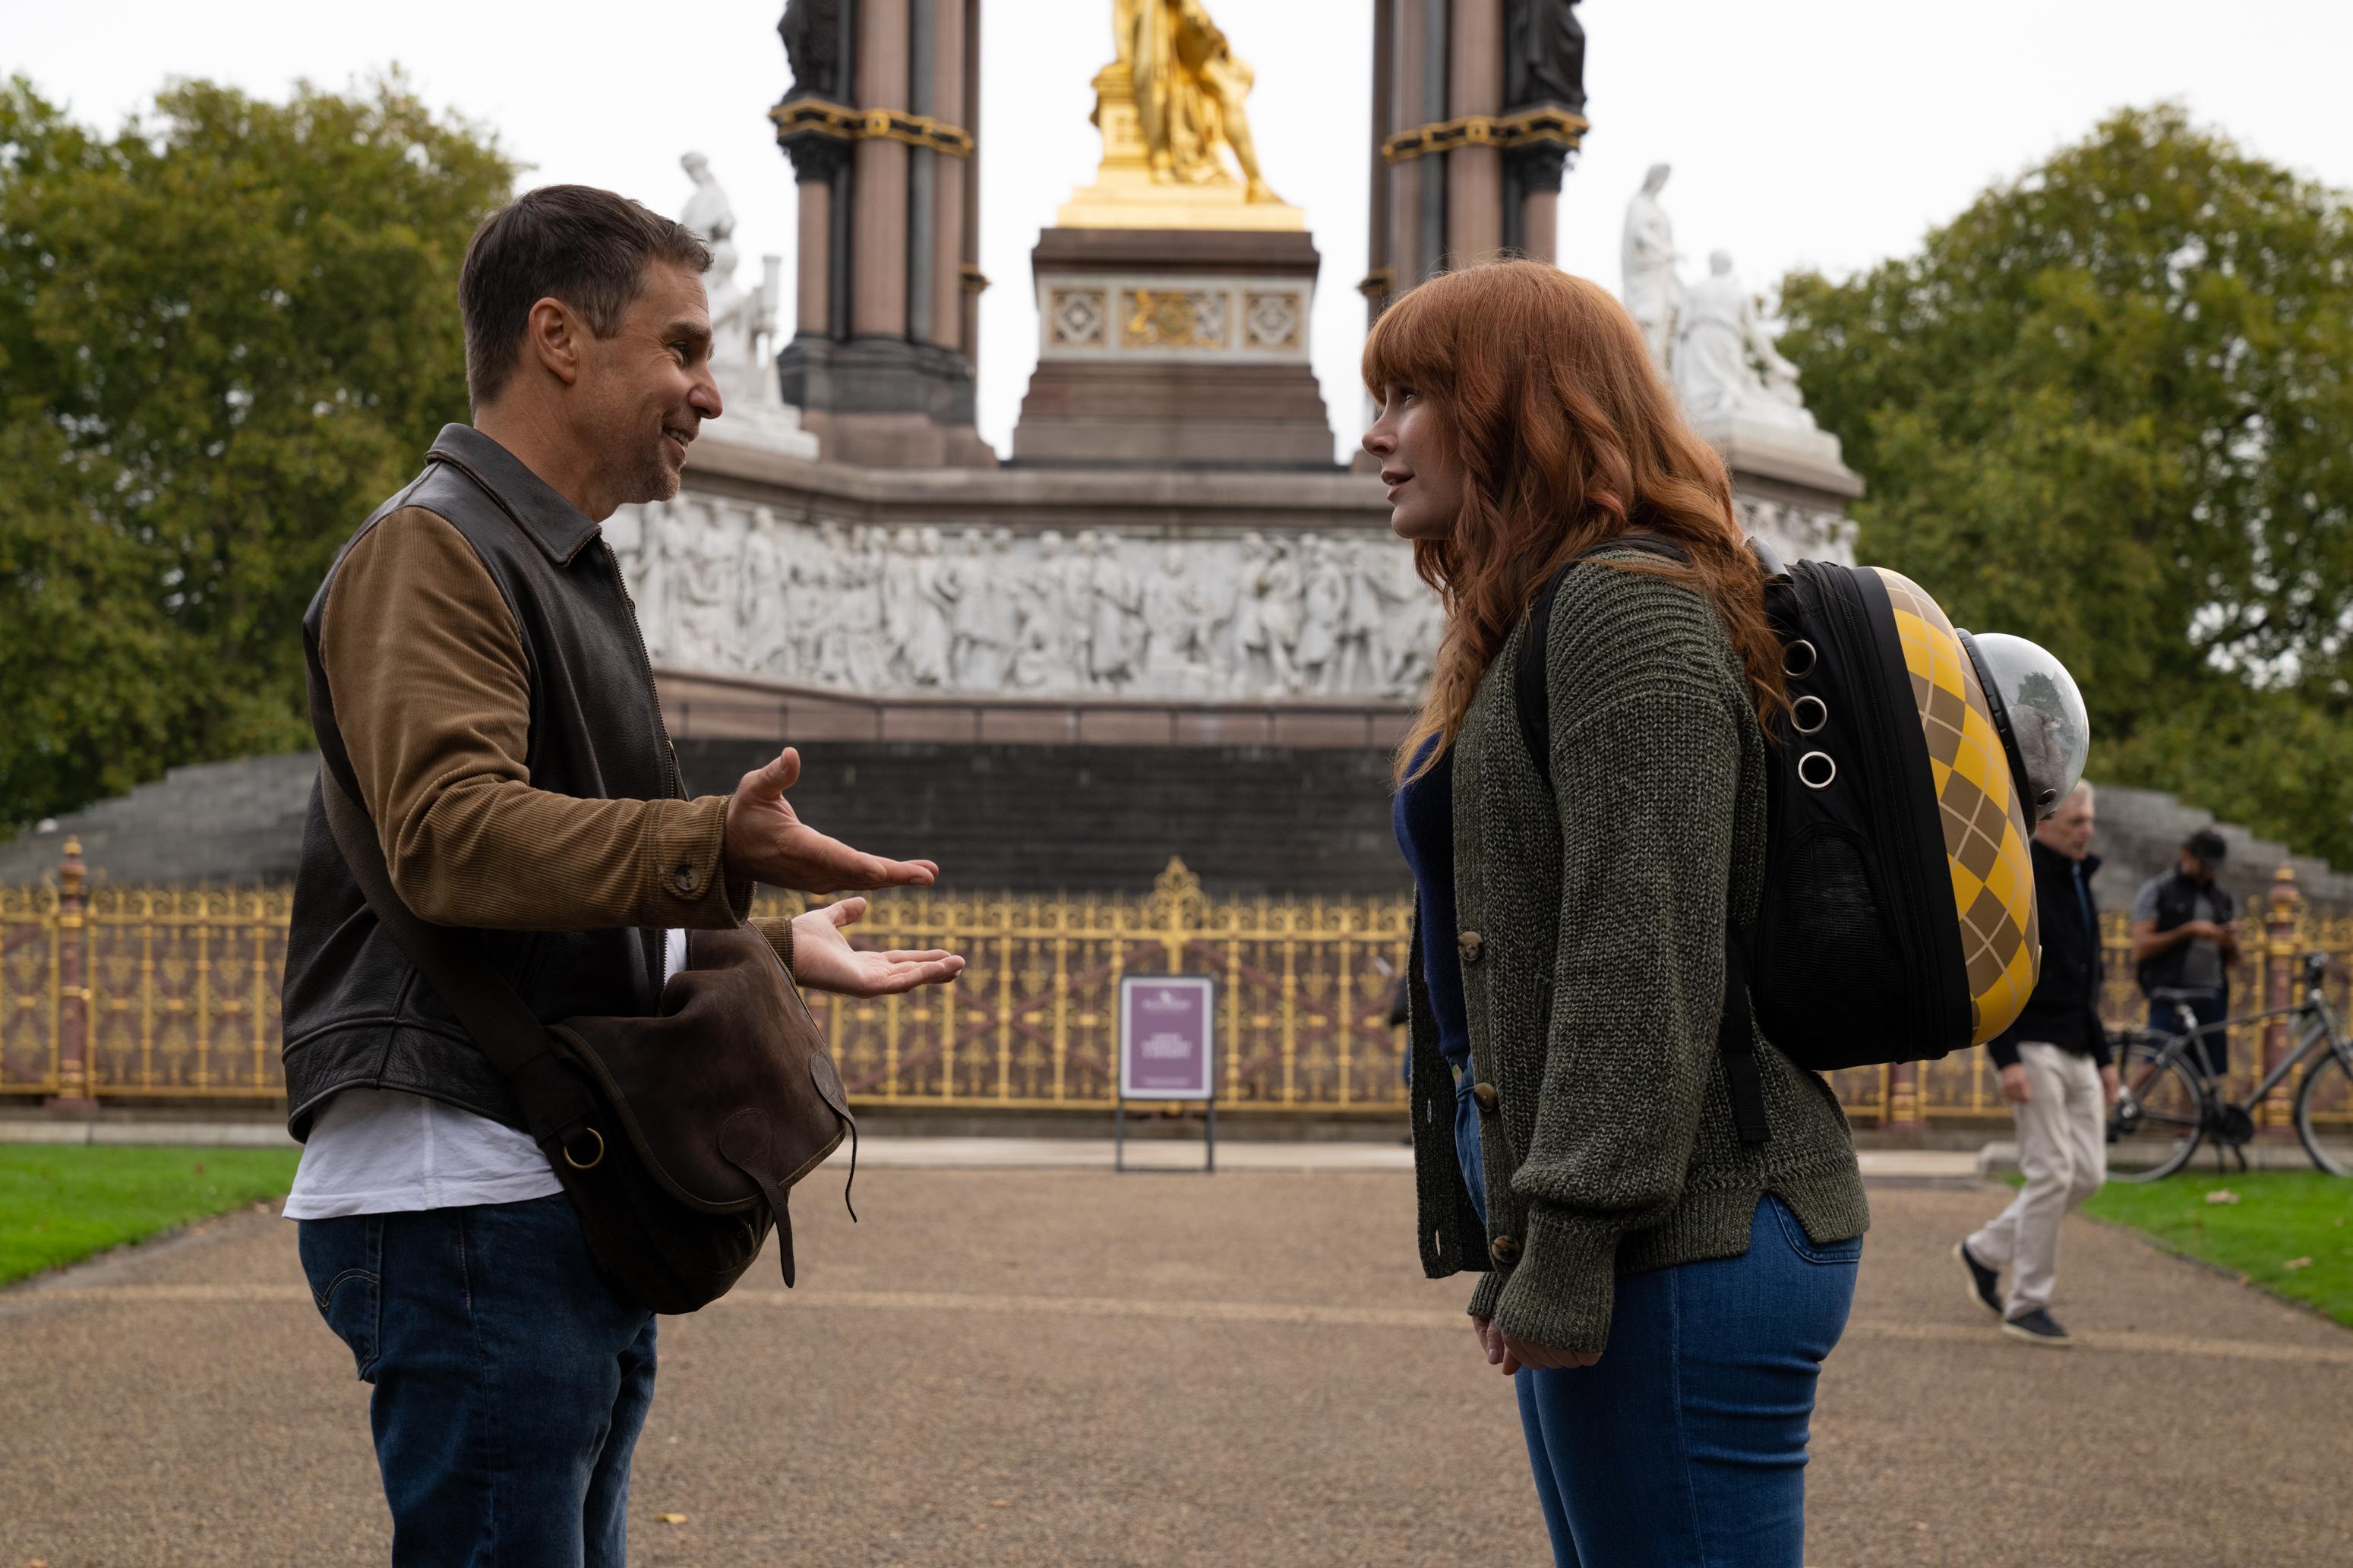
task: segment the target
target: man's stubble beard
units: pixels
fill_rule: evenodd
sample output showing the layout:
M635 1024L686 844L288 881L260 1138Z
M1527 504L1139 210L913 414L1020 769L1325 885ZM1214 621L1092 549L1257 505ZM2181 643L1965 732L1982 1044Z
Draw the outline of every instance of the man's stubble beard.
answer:
M625 497L629 501L641 504L667 501L674 498L681 489L682 475L670 468L658 449L644 454L641 461L630 470L625 489Z

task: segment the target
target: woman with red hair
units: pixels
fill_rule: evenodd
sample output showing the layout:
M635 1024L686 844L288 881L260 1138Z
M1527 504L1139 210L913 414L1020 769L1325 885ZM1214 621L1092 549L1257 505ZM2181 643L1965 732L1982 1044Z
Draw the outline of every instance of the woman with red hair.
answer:
M1724 465L1685 426L1629 316L1596 284L1517 260L1439 276L1398 300L1373 328L1362 367L1381 412L1362 444L1380 463L1397 531L1445 606L1446 625L1427 700L1399 752L1396 826L1419 889L1410 977L1412 1115L1422 1261L1430 1277L1480 1271L1468 1311L1487 1360L1515 1379L1519 1412L1556 1563L1591 1567L1801 1564L1805 1449L1818 1368L1844 1329L1868 1215L1848 1128L1829 1086L1755 1037L1767 1140L1741 1142L1718 1050L1729 928L1754 921L1765 874L1767 745L1785 703L1780 648L1764 613L1762 572L1736 521ZM1513 689L1528 608L1556 573L1561 577L1542 655L1549 726L1549 783L1528 752Z

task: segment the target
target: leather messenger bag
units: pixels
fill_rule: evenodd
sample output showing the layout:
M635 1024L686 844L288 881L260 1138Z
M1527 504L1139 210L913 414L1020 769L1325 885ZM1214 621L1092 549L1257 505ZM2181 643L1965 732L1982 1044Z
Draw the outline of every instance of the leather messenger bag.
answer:
M322 679L312 679L312 714L322 749L322 790L332 835L374 913L512 1087L526 1122L578 1215L596 1266L617 1294L660 1314L691 1313L724 1294L756 1259L774 1226L785 1285L797 1280L787 1192L850 1137L855 1174L855 1121L820 1031L772 947L751 928L688 932L686 967L667 980L656 1017L576 1016L544 1025L458 929L424 922L399 899L357 788Z

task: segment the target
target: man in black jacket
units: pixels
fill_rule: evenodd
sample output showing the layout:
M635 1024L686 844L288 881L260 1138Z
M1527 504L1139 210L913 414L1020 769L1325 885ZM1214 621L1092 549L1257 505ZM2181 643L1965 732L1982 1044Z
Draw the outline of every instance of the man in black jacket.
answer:
M2118 1095L2118 1079L2097 1009L2102 970L2098 911L2089 883L2101 862L2088 852L2094 824L2094 791L2081 783L2053 816L2037 826L2031 850L2042 947L2039 984L2017 1021L1988 1045L2016 1125L2025 1184L2002 1214L1956 1247L1973 1298L2003 1320L2003 1332L2030 1343L2057 1347L2072 1342L2047 1310L2055 1282L2061 1224L2066 1214L2098 1189L2105 1176L2105 1110ZM2016 1268L2007 1299L1999 1291L1999 1276L2006 1265Z

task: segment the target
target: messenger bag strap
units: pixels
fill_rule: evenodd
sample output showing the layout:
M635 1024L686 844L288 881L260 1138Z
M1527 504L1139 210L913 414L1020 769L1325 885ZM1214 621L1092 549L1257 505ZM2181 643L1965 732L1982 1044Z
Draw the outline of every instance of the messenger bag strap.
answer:
M548 1030L512 985L478 953L465 948L465 932L427 922L411 911L394 886L376 830L363 804L354 771L342 737L316 647L307 649L312 727L322 748L321 788L327 822L343 859L376 919L460 1022L475 1045L510 1081L535 1142L566 1135L599 1110L597 1100L554 1053Z
M1575 555L1547 580L1531 605L1514 670L1514 698L1522 739L1548 796L1554 790L1550 752L1551 732L1547 673L1549 626L1556 595L1567 573L1599 551L1622 547L1687 563L1690 559L1681 547L1663 537L1636 531L1588 548ZM1759 1068L1755 1056L1752 1007L1744 964L1745 936L1737 926L1728 921L1725 935L1725 976L1718 1037L1736 1132L1742 1143L1754 1146L1769 1141ZM1768 576L1778 561L1767 563Z

